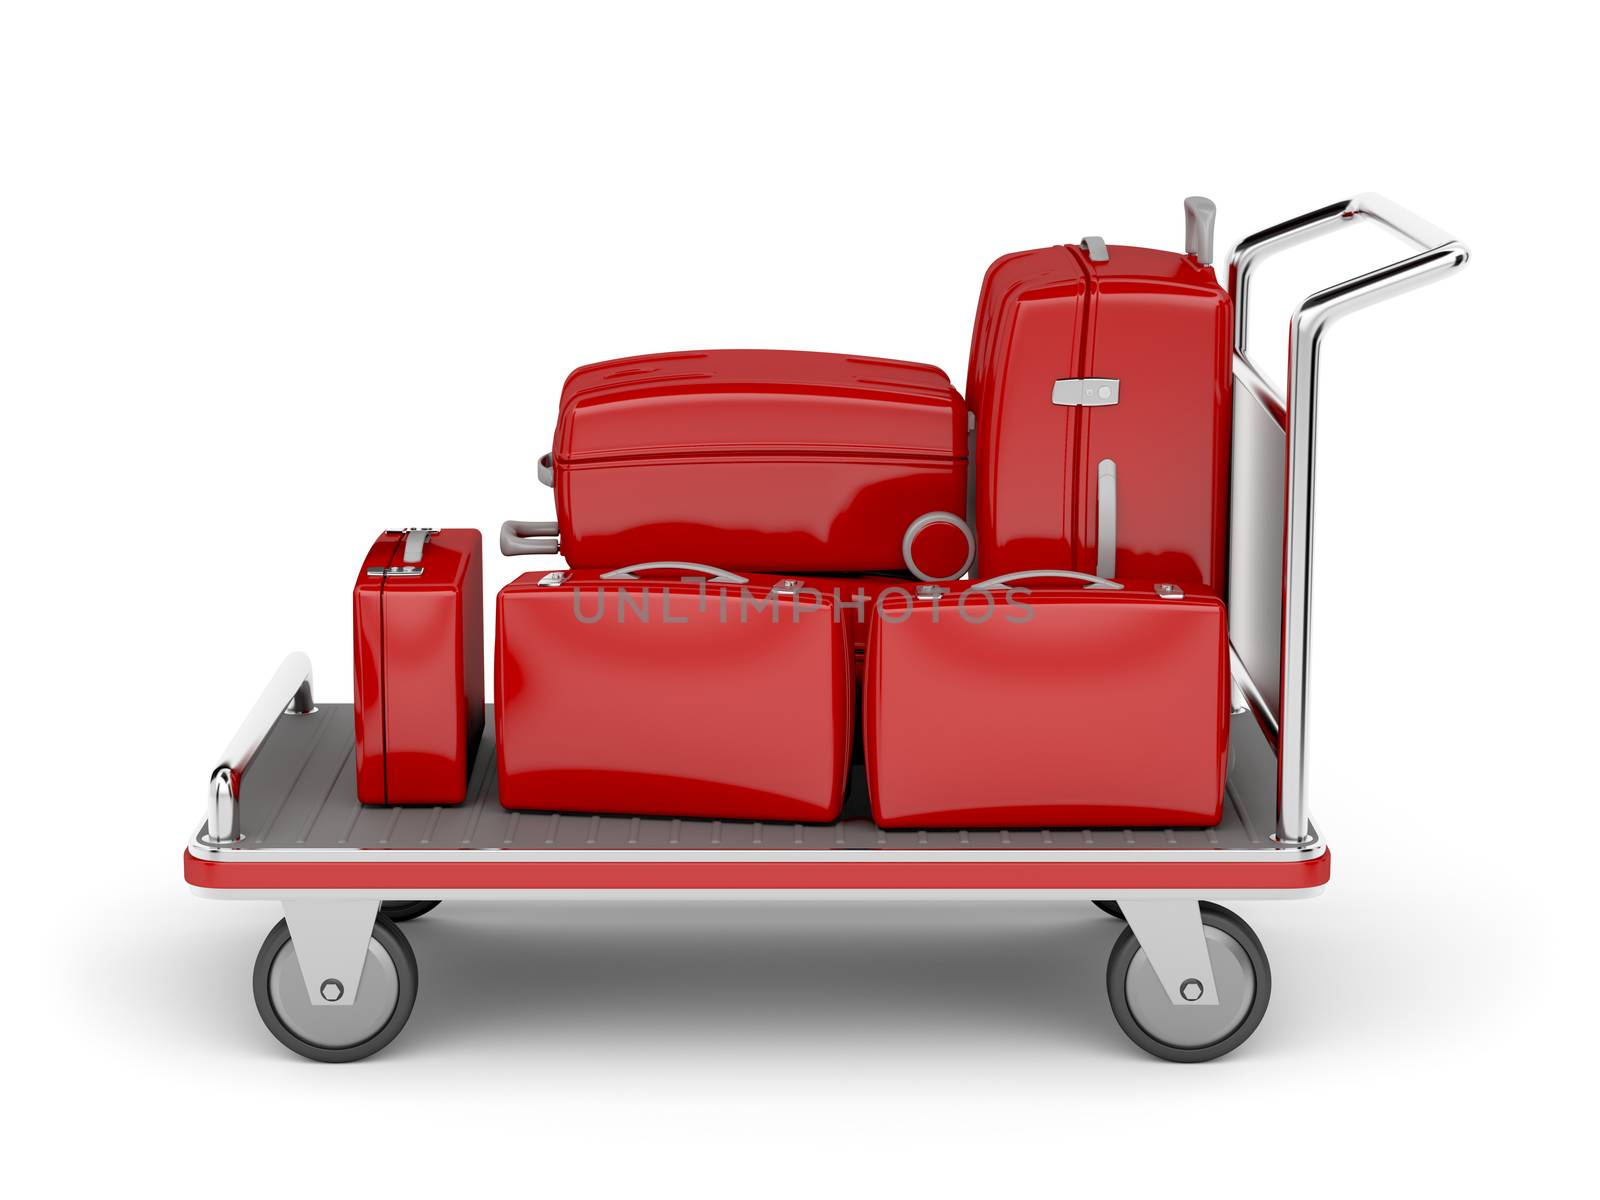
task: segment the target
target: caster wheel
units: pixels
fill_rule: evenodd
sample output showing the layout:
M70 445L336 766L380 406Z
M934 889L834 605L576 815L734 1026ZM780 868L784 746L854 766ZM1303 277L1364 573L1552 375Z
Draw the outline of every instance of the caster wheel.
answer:
M1259 939L1239 917L1216 904L1200 902L1201 918L1219 1001L1215 1006L1182 1007L1172 1004L1131 927L1123 932L1112 949L1107 971L1107 987L1113 1015L1130 1040L1154 1056L1176 1062L1200 1062L1218 1058L1234 1050L1252 1035L1265 1013L1271 992L1270 968Z
M1115 901L1095 900L1093 904L1104 913L1119 920L1126 920L1119 903Z
M382 915L397 923L415 919L435 909L442 902L438 900L414 900L412 901L383 901L380 908Z
M389 919L380 914L375 921L355 1002L349 1006L313 1005L307 995L287 922L281 920L267 936L258 955L253 981L257 1009L270 1032L284 1045L304 1057L323 1062L348 1062L371 1056L395 1038L408 1020L415 1001L418 973L415 957L405 938Z

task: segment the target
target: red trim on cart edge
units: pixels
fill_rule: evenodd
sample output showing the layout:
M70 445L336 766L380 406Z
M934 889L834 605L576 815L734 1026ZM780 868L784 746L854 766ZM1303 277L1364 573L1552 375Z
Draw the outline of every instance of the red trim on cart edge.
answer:
M460 862L215 862L198 859L185 850L184 877L191 886L215 889L414 890L697 889L761 890L784 889L1040 889L1296 890L1322 887L1331 877L1331 853L1296 862L1151 863L1043 862L731 862Z

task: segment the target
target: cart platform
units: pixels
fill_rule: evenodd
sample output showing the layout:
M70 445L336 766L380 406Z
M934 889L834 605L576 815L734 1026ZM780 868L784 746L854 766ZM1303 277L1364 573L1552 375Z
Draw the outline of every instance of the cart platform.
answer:
M1272 753L1250 716L1234 717L1232 765L1222 823L1206 829L883 830L867 818L859 770L842 821L824 825L506 811L498 800L492 711L477 753L467 802L451 807L385 807L362 805L355 794L353 706L329 703L308 714L284 713L256 755L239 796L239 839L219 846L198 830L185 855L185 879L200 890L381 892L385 898L472 890L629 889L1069 889L1110 897L1132 891L1297 891L1321 887L1329 878L1329 855L1321 840L1287 847L1273 839L1275 797Z

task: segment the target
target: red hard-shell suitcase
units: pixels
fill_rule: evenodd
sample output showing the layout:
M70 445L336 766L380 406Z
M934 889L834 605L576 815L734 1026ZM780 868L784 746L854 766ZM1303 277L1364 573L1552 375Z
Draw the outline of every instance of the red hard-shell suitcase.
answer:
M499 594L496 640L495 715L500 799L506 808L780 821L831 821L839 814L851 751L853 698L848 630L827 591L795 578L736 574L690 563L659 563L611 571L579 570L524 574Z
M1128 583L1083 587L1062 577L1076 573L1043 571L919 591L910 601L885 602L870 628L864 708L865 753L873 814L881 826L982 828L1209 826L1219 822L1227 765L1229 702L1228 646L1223 605L1215 596L1169 584ZM953 697L963 713L958 728L949 723Z
M365 804L428 805L458 804L465 798L468 777L484 723L484 668L481 534L475 529L410 530L383 533L369 551L354 589L355 760L358 798Z
M552 456L541 464L541 476L554 485L562 555L580 569L655 559L696 560L740 570L853 573L903 569L903 541L911 522L932 511L966 512L966 410L960 395L937 367L881 359L792 351L721 350L625 358L580 368L565 383Z
M1005 256L989 267L974 326L967 394L977 425L976 505L977 576L1044 567L1164 579L1221 593L1225 566L1231 389L1232 302L1209 265L1209 231L1198 253L1179 254L1086 240L1080 246L1056 246Z

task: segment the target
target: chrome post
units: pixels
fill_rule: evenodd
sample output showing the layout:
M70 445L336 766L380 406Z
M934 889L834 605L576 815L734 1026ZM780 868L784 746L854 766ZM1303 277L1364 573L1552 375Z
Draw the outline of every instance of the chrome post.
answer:
M239 796L245 770L283 713L305 715L316 711L313 699L311 662L304 652L293 652L285 658L233 737L210 778L206 825L202 839L210 844L227 845L241 840Z
M1230 259L1229 286L1235 302L1235 344L1237 357L1253 370L1246 355L1250 273L1263 258L1363 218L1376 221L1418 248L1417 254L1314 293L1299 306L1290 324L1280 660L1278 732L1278 841L1298 845L1311 839L1306 777L1316 453L1316 429L1321 338L1340 316L1432 282L1469 261L1464 245L1381 196L1366 194L1314 211L1244 239ZM1246 696L1260 694L1245 670Z

